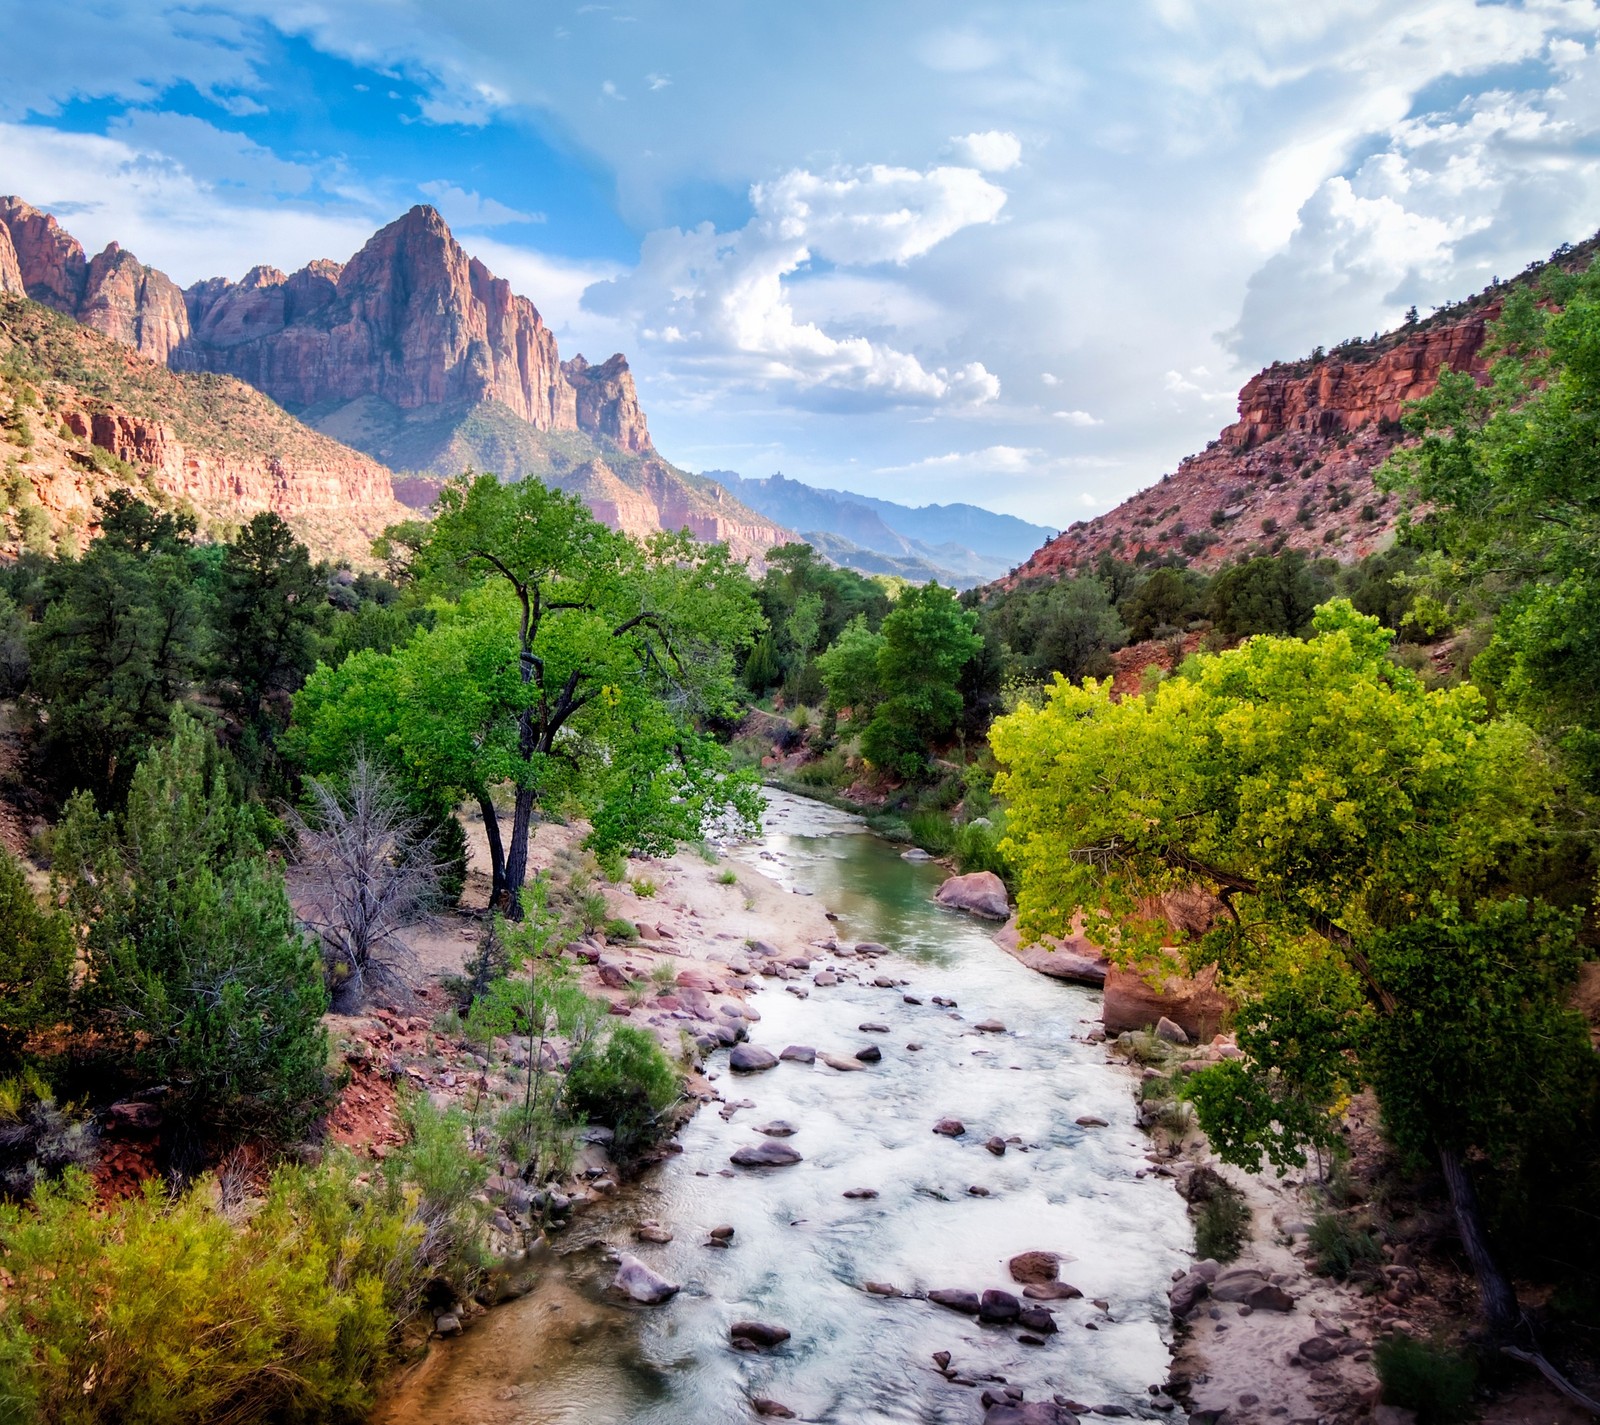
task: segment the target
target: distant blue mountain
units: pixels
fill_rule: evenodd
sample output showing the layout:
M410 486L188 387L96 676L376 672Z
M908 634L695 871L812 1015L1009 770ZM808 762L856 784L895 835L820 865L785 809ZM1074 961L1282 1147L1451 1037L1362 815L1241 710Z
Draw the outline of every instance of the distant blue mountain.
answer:
M816 541L820 550L838 563L867 572L904 571L908 577L935 578L958 587L969 587L1001 576L1033 554L1056 530L965 503L912 507L852 492L814 487L778 474L764 478L747 478L730 471L706 471L705 475L726 487L740 501L777 522L802 533L834 536ZM864 551L890 557L891 563L865 558Z

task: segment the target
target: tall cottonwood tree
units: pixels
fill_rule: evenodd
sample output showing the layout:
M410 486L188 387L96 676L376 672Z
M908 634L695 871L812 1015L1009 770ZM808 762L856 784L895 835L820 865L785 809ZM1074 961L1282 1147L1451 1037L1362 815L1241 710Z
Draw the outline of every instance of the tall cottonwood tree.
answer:
M435 520L415 537L407 574L441 595L435 628L420 633L381 670L390 692L374 703L359 686L331 698L320 671L304 694L305 736L316 741L327 723L358 733L365 705L381 738L422 778L478 796L493 849L502 829L491 789L509 783L513 806L498 899L515 915L526 878L529 836L537 811L572 799L593 818L597 843L624 849L655 849L698 834L705 820L727 806L753 816L753 779L729 772L726 754L701 728L702 721L736 706L735 659L762 627L751 582L723 545L698 544L686 534L660 534L643 543L605 528L577 499L532 480L509 486L487 475L453 480L440 494Z
M1386 656L1393 635L1343 601L1320 608L1310 640L1261 636L1230 652L1197 658L1192 674L1163 681L1152 696L1112 700L1109 685L1057 683L1043 709L1025 707L994 725L991 742L1004 770L995 790L1009 799L1008 851L1021 872L1020 915L1026 932L1062 934L1081 907L1090 936L1136 966L1160 957L1165 926L1146 919L1152 896L1196 884L1218 895L1227 912L1205 938L1184 948L1190 964L1215 963L1239 999L1239 1041L1250 1060L1200 1073L1194 1095L1202 1125L1224 1158L1246 1167L1300 1160L1344 1092L1371 1085L1396 1144L1413 1157L1431 1156L1443 1172L1489 1325L1507 1339L1521 1316L1479 1208L1473 1162L1492 1161L1500 1174L1518 1172L1530 1145L1572 1134L1594 1111L1595 1065L1582 1019L1566 1002L1579 965L1574 912L1544 904L1536 893L1560 777L1526 724L1492 717L1474 686L1431 691Z

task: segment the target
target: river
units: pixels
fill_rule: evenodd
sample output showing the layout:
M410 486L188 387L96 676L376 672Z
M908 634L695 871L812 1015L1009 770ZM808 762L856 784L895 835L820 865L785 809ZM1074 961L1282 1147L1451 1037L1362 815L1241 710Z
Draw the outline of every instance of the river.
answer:
M855 1074L786 1062L765 1074L733 1075L720 1054L711 1067L726 1098L755 1101L726 1119L708 1106L681 1133L683 1151L558 1237L536 1289L443 1346L381 1414L389 1425L704 1425L753 1419L752 1397L777 1399L804 1419L844 1425L980 1421L978 1390L945 1380L929 1357L942 1349L971 1377L1000 1376L1035 1399L1055 1394L1154 1416L1148 1387L1167 1378L1169 1273L1188 1259L1192 1239L1181 1202L1166 1180L1138 1175L1147 1167L1128 1077L1081 1037L1099 1013L1096 993L1043 978L996 949L984 924L937 908L930 899L945 872L909 861L847 813L771 791L763 838L728 852L835 911L841 941L880 941L896 952L803 999L764 979L750 1040L776 1052L793 1043L848 1055L869 1042L881 1045L883 1061ZM1041 1347L919 1299L868 1295L867 1280L907 1290L1011 1288L1004 1261L1027 1248L1057 1251L1084 1299L1052 1303L1060 1330ZM685 1289L664 1307L632 1308L610 1299L607 1244L635 1254ZM775 1118L793 1123L800 1165L751 1171L727 1169L735 1148L765 1141L753 1128ZM753 1318L786 1326L793 1338L773 1354L738 1354L727 1343L730 1322ZM634 1244L631 1225L654 1217L677 1233L667 1245ZM705 1246L707 1230L721 1223L736 1229L728 1250ZM952 1115L967 1125L961 1138L935 1136L933 1123ZM990 1136L1016 1140L997 1158L983 1147ZM975 1021L1001 1019L1005 1034L975 1033ZM908 982L891 990L871 986L879 974ZM876 1188L876 1200L845 1199L854 1188ZM1080 1116L1103 1118L1106 1128L1076 1126Z

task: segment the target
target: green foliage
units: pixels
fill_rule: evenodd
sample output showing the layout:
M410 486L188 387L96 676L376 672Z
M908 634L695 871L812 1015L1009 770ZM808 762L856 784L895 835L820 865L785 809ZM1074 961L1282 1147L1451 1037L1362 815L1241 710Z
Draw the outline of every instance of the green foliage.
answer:
M1126 623L1130 640L1141 641L1165 636L1183 629L1204 610L1204 581L1198 576L1182 568L1164 567L1155 570L1124 599L1120 607L1121 616Z
M43 748L68 787L87 788L103 801L115 800L124 792L137 760L165 734L172 709L198 672L205 636L202 565L192 545L193 520L156 512L119 490L100 503L102 534L79 560L64 559L50 569L48 607L28 636L32 687L47 715Z
M1093 574L1081 572L1075 576L997 594L980 604L975 597L969 604L980 610L980 630L986 645L1007 650L1000 676L1039 678L1058 672L1075 682L1086 676L1105 676L1110 670L1109 653L1125 644L1129 635L1114 605L1108 584Z
M635 894L643 898L652 898L657 894L659 887L653 880L647 877L641 877L632 880L631 885Z
M809 545L791 543L768 552L767 569L757 591L769 628L752 649L743 673L745 684L758 695L780 684L790 702L815 698L820 670L814 655L835 642L849 623L857 619L875 630L889 610L890 602L881 584L853 571L823 564Z
M1308 630L1316 607L1332 593L1329 577L1307 562L1299 551L1290 550L1276 556L1261 556L1233 566L1219 573L1211 584L1207 599L1207 612L1217 629L1226 637L1236 639L1258 634L1299 635Z
M738 879L737 874L731 869L726 869L719 874L716 878L718 884L730 886L738 884Z
M828 707L836 713L848 708L856 725L865 725L881 698L882 690L878 665L883 643L883 636L870 628L865 615L859 615L847 624L838 637L816 661L828 694Z
M653 1034L644 1028L624 1023L611 1025L609 1031L574 1053L565 1088L572 1108L593 1123L603 1124L614 1132L611 1154L623 1168L634 1166L648 1149L663 1139L670 1130L669 1112L681 1097L682 1079Z
M1221 1182L1198 1206L1194 1214L1194 1223L1197 1257L1227 1263L1237 1259L1249 1235L1251 1215L1243 1194Z
M1594 1105L1596 1068L1582 1020L1567 1004L1578 966L1574 916L1517 891L1550 879L1560 787L1549 760L1526 724L1489 716L1483 695L1471 686L1432 690L1389 659L1389 631L1342 601L1319 608L1310 640L1258 636L1234 651L1198 657L1189 676L1164 680L1146 697L1113 702L1106 687L1057 684L1043 710L1022 706L992 732L1011 829L1004 848L1021 870L1019 910L1025 932L1063 933L1073 908L1083 907L1086 933L1126 963L1158 962L1167 927L1144 917L1153 896L1196 884L1227 896L1232 913L1184 952L1190 964L1215 963L1239 1000L1238 1039L1247 1056L1196 1074L1188 1092L1219 1155L1243 1167L1302 1162L1305 1146L1326 1141L1338 1106L1353 1088L1371 1084L1395 1139L1410 1153L1490 1154L1502 1176L1516 1173L1539 1140L1576 1131Z
M1310 1226L1309 1241L1316 1256L1318 1272L1341 1281L1347 1280L1360 1268L1382 1265L1382 1249L1373 1234L1352 1222L1347 1216L1332 1212L1323 1212L1316 1215Z
M73 799L55 844L54 880L83 936L85 971L80 1010L120 1059L150 1081L169 1085L173 1107L194 1133L294 1136L321 1110L326 1100L326 1039L319 1019L327 1006L318 951L298 932L280 869L263 854L251 814L230 795L214 741L181 712L174 717L171 740L148 754L133 776L125 812L102 816L83 793Z
M622 917L612 917L605 920L602 928L607 939L629 942L636 941L638 937L637 925Z
M1373 1354L1375 1367L1382 1387L1384 1403L1417 1412L1418 1425L1454 1425L1472 1418L1476 1368L1470 1357L1447 1347L1398 1333L1376 1342Z
M65 916L40 906L19 863L0 847L0 1062L13 1059L30 1033L66 1022L69 1016L74 947L70 924Z

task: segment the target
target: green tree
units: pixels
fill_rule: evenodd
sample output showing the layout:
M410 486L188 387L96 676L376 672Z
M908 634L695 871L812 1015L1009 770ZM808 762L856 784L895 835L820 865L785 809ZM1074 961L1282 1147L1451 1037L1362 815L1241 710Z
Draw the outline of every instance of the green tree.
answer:
M509 781L513 791L512 825L505 852L504 900L518 914L535 810L569 797L588 798L598 838L622 850L646 832L640 821L617 812L607 798L631 792L641 762L647 762L658 811L664 785L677 785L670 836L728 806L752 816L752 778L729 773L726 752L698 727L702 720L731 712L737 702L734 661L759 632L761 620L749 581L722 545L700 545L686 534L656 536L642 545L601 525L576 498L529 480L509 486L488 475L452 481L440 494L435 518L420 539L411 562L412 576L447 591L484 578L489 586L476 601L463 600L456 615L477 622L492 637L513 639L512 679L497 671L476 692L485 699L486 745L491 751L490 782Z
M58 912L45 910L38 902L19 862L0 848L0 1064L12 1059L31 1032L65 1023L69 1016L74 947L69 921Z
M1220 572L1212 582L1206 602L1207 611L1218 631L1235 640L1257 634L1298 635L1309 629L1316 607L1332 592L1329 578L1309 563L1299 551L1290 550L1274 556L1261 556L1232 566Z
M1427 506L1427 514L1401 531L1425 556L1414 619L1436 626L1491 619L1493 640L1472 671L1509 706L1556 736L1591 790L1600 788L1600 266L1579 277L1552 274L1543 293L1513 287L1486 348L1493 361L1486 385L1469 373L1443 372L1433 394L1409 408L1403 422L1419 441L1395 452L1379 479Z
M828 706L836 714L848 707L857 726L865 726L884 694L879 673L879 658L884 642L882 634L870 629L865 615L857 615L841 632L832 645L819 656L817 661L828 695Z
M219 686L224 702L250 724L260 724L269 699L294 693L315 665L317 616L325 599L325 581L312 566L308 551L278 515L265 511L254 516L223 554L214 627L214 655Z
M884 696L862 738L862 752L874 765L909 779L926 768L932 746L955 727L963 706L958 684L963 669L983 644L975 631L976 615L961 607L953 591L933 583L907 589L883 623L876 672Z
M207 1133L294 1136L321 1110L327 1100L326 1039L320 1020L327 1003L318 951L297 929L280 871L258 844L253 813L233 800L214 739L182 712L174 715L171 739L151 751L133 775L125 811L103 816L85 793L74 797L56 840L53 880L82 936L84 968L80 1012L144 1080L169 1085L174 1118L190 1129L196 1147Z
M48 607L29 633L31 685L46 714L44 747L69 786L90 789L103 803L120 797L142 753L165 735L173 707L187 693L198 668L206 632L202 591L203 566L192 545L193 521L154 510L119 490L101 502L102 533L79 560L62 560L49 575Z
M1387 657L1392 634L1341 601L1319 609L1309 641L1261 636L1230 652L1195 659L1190 674L1164 681L1150 697L1113 701L1106 686L1057 684L1043 710L1025 707L994 725L993 747L1004 768L996 790L1010 799L1007 851L1022 873L1018 908L1027 933L1062 933L1081 907L1089 934L1131 964L1158 958L1166 927L1147 918L1152 896L1196 884L1217 894L1227 911L1208 935L1186 948L1190 964L1216 963L1239 1000L1239 1042L1250 1058L1202 1074L1194 1096L1203 1125L1224 1158L1254 1169L1264 1149L1275 1162L1303 1160L1303 1144L1329 1132L1328 1113L1351 1088L1372 1085L1394 1139L1407 1153L1431 1155L1443 1171L1489 1323L1504 1336L1519 1320L1514 1294L1489 1242L1470 1165L1479 1154L1509 1175L1540 1135L1570 1134L1593 1109L1595 1067L1582 1020L1566 1003L1579 963L1573 914L1522 892L1551 852L1546 831L1560 789L1553 767L1524 723L1488 717L1484 697L1470 685L1432 692Z
M1128 627L1128 636L1136 642L1181 632L1205 607L1205 583L1201 577L1187 570L1168 566L1155 570L1127 595L1121 604L1121 614Z

